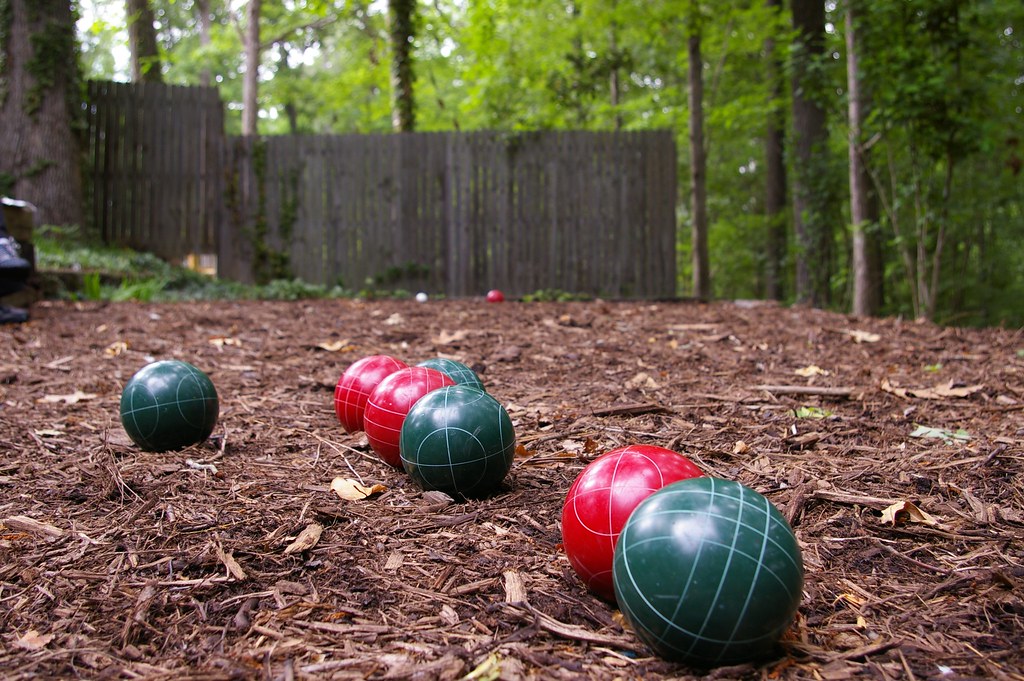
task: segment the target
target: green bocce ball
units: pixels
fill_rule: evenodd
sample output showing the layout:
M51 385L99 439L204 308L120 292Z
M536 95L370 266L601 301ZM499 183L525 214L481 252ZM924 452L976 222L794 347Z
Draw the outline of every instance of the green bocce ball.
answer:
M613 577L616 598L624 616L639 638L663 658L703 668L754 661L774 653L779 639L791 623L801 599L803 576L802 555L792 530L780 512L764 496L736 482L703 476L674 483L651 494L630 514L614 550Z
M409 411L401 428L400 443L400 456L402 467L419 487L425 490L438 490L455 497L482 497L496 491L512 466L515 444L515 435L511 421L504 407L487 393L467 385L454 385L437 389L420 398Z
M479 376L470 367L463 363L446 358L432 358L419 363L417 366L431 368L439 371L450 377L457 384L466 385L485 391L485 388Z
M178 449L204 441L212 432L219 416L219 401L214 385L206 374L188 362L176 360L165 360L151 363L142 368L128 381L121 395L120 414L122 425L132 441L144 450L158 452Z

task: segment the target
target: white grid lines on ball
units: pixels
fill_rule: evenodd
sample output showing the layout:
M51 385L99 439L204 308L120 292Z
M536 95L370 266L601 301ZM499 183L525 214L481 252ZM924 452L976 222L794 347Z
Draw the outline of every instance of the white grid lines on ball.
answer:
M740 643L749 644L770 637L770 632L753 638L735 639L742 618L738 618L730 639L722 639L705 636L703 632L719 598L723 583L726 579L734 556L744 558L757 566L750 582L748 594L744 602L744 617L752 599L752 594L760 579L762 570L785 588L788 594L792 596L787 583L776 573L765 565L763 559L769 544L774 544L794 567L799 567L788 552L771 536L772 531L779 523L767 506L768 502L764 499L765 509L754 506L745 498L749 495L741 489L739 498L729 495L718 495L731 501L740 501L742 509L753 508L766 516L764 527L745 523L733 516L719 514L709 511L686 511L672 510L652 515L661 515L691 517L703 517L705 525L715 520L735 523L733 541L726 543L709 539L704 532L699 533L701 541L691 562L691 569L685 586L675 606L676 615L685 602L693 579L693 574L700 564L705 545L730 551L726 567L722 572L714 601L709 607L708 614L700 630L692 631L679 625L668 616L647 597L637 583L629 559L631 549L664 540L665 536L651 537L641 542L623 545L623 563L629 581L642 602L665 626L662 634L655 637L663 644L672 647L666 639L667 633L672 629L683 632L694 639L689 650L679 652L692 653L699 643L719 644L730 646ZM757 556L735 548L735 539L742 526L762 535L761 549ZM710 494L703 490L670 490L666 493L706 496L712 498L716 495L713 489ZM713 502L708 502L709 510Z
M466 466L480 462L485 462L498 457L505 451L504 449L488 454L479 439L471 432L463 428L451 426L446 426L435 429L423 437L415 452L416 459L406 459L422 468L444 469L459 466ZM419 454L427 444L431 436L444 432L446 443L446 451L448 455L448 462L435 464L423 463L420 459ZM452 461L451 454L451 446L449 432L459 432L464 433L476 444L475 448L479 455L471 459L467 459L457 462Z

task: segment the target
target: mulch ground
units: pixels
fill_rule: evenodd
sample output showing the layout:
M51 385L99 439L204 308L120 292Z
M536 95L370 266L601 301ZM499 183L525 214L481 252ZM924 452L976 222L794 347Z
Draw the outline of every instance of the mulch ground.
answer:
M1019 330L966 330L891 319L862 320L819 311L740 303L502 303L455 301L224 302L195 304L37 303L30 324L0 329L0 672L3 678L332 679L725 678L776 679L1024 679L1024 334ZM560 508L571 482L594 456L630 443L655 444L684 453L708 474L737 480L765 494L791 522L801 545L806 571L802 605L775 658L759 664L699 671L658 659L626 628L616 609L583 589L561 549ZM515 463L502 491L484 500L460 502L420 492L403 473L378 461L362 434L345 435L332 411L333 387L344 368L362 356L383 353L414 363L441 354L472 364L514 420L518 443ZM185 358L209 373L221 397L221 419L209 441L172 454L142 453L119 426L118 404L123 384L149 360ZM387 488L366 499L348 502L329 490L335 476Z

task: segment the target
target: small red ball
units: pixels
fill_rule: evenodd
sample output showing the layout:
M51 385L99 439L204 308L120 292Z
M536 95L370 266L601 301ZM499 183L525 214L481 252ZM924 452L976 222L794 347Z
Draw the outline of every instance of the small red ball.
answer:
M347 433L352 433L363 430L365 408L370 394L385 377L408 366L404 362L386 355L374 355L360 359L348 367L339 379L334 392L334 403L336 415Z
M443 373L434 369L416 366L404 368L384 378L369 396L364 417L364 428L371 447L383 461L397 468L402 468L400 453L400 438L402 425L410 409L421 397L438 388L455 385L454 381Z
M664 448L650 445L632 445L610 451L590 463L579 475L570 488L563 506L562 517L563 546L572 567L588 588L602 598L614 603L615 597L612 569L616 541L632 511L652 493L673 482L704 475L701 470L681 454Z
M495 303L504 302L505 298L503 293L497 289L493 289L487 292L486 297L487 302Z

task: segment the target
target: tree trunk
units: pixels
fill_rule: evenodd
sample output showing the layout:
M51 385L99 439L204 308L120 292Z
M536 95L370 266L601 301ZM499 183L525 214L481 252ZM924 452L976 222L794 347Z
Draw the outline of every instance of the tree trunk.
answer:
M767 224L767 248L765 268L765 296L778 301L784 297L784 267L786 248L786 184L787 180L784 154L785 134L785 117L782 105L783 90L782 67L776 54L775 38L770 37L765 40L764 49L767 56L767 75L770 85L770 108L765 137L766 190L765 199L765 212ZM780 0L766 0L766 4L774 13L780 10Z
M622 63L622 56L619 51L618 38L620 27L618 21L613 19L608 31L609 41L609 51L611 62L609 76L609 104L614 112L614 131L620 131L623 126L623 116L620 108L621 92L620 72ZM612 0L611 7L613 16L618 6L617 0Z
M691 201L692 221L691 232L694 296L703 301L711 298L710 270L708 244L708 222L706 192L706 156L704 146L703 121L703 82L701 48L701 36L698 30L694 30L688 38L689 121L690 125L689 139L691 156Z
M210 0L195 0L194 9L197 15L199 34L199 42L201 46L205 50L209 48L211 44L211 19ZM211 73L208 64L209 59L204 54L203 61L204 65L200 72L199 81L201 86L209 86L211 83Z
M161 66L153 13L148 0L126 0L126 8L128 32L131 61L132 82L162 82Z
M791 9L797 44L793 57L792 101L795 172L793 191L794 224L797 240L796 295L798 301L820 307L828 304L832 261L831 235L824 209L828 199L814 184L821 183L827 170L824 160L827 136L824 110L815 97L816 84L814 63L819 60L824 50L824 0L792 0Z
M852 313L859 316L873 316L879 312L881 305L881 275L877 240L869 232L870 226L878 220L877 209L871 199L870 181L864 149L861 141L866 104L858 67L858 46L855 29L855 0L847 0L845 23L846 34L849 137L849 184L851 207L853 290Z
M415 108L414 104L412 51L414 34L414 19L416 0L389 0L389 31L392 50L391 73L392 97L392 116L393 128L400 132L412 132L415 128Z
M241 131L242 135L258 135L258 74L260 59L260 26L261 0L249 0L246 11L247 19L246 29L244 34L245 72L243 82L243 105Z
M6 93L0 102L0 190L16 198L32 202L38 209L36 224L82 224L82 195L81 156L79 142L73 131L73 118L80 111L81 97L74 15L71 4L65 0L5 0L8 11L3 20L9 21L2 49L4 61L1 76ZM33 52L38 47L47 50L41 58Z
M276 76L287 82L298 77L294 72L289 62L291 49L289 43L285 41L281 41L274 43L281 52L281 58ZM294 135L299 134L298 123L298 112L295 100L295 94L293 90L288 90L283 105L284 110L288 123L289 134Z

